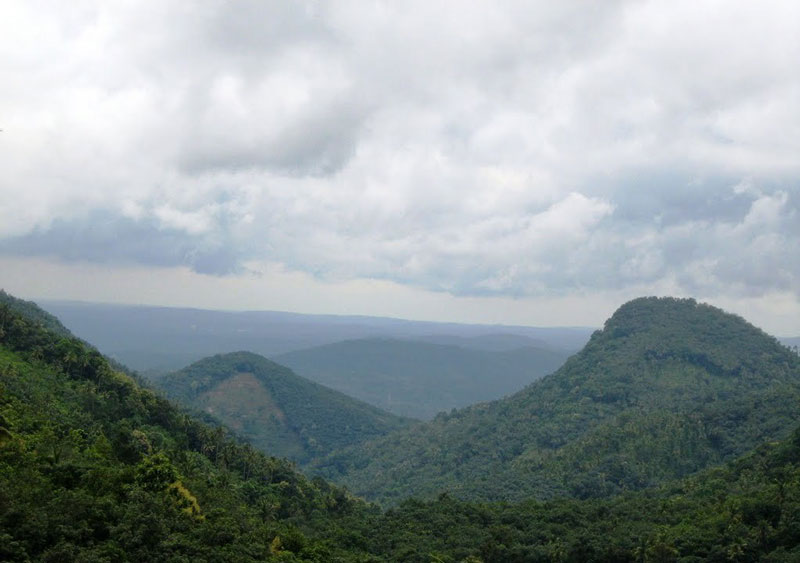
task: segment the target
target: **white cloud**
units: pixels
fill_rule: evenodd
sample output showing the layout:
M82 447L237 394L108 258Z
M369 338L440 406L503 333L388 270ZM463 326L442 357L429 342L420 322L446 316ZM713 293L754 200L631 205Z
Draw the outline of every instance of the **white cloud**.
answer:
M0 24L0 129L0 251L9 254L188 267L224 276L248 270L248 261L275 263L322 280L380 279L459 295L562 296L575 292L607 292L661 284L702 297L799 293L800 181L800 9L795 2L502 2L292 2L103 3L87 1L64 5L52 1L10 3ZM76 248L57 243L70 233L83 243Z

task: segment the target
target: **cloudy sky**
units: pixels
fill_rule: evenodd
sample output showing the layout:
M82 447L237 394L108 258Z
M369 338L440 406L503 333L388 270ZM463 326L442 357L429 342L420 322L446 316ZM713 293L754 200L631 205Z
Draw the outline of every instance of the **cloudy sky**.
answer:
M579 1L197 1L9 1L0 6L0 285L21 296L230 308L392 315L406 318L547 325L597 325L624 300L639 295L688 295L725 307L782 336L800 333L800 2L740 1L587 2Z

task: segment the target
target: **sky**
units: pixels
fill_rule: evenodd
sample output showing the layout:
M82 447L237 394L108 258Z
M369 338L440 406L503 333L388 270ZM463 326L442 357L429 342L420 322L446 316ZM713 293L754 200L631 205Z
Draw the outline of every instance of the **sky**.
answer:
M624 300L643 295L691 296L739 314L775 335L800 335L800 2L787 1L363 1L1 1L0 29L0 287L22 297L240 309L379 315L428 320L514 324L599 326Z

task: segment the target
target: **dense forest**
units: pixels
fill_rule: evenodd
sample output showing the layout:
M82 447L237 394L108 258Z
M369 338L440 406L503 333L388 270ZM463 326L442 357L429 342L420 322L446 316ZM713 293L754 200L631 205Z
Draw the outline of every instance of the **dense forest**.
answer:
M251 561L294 552L311 561L332 561L342 552L351 517L364 522L371 508L323 480L310 480L298 473L290 462L258 453L253 447L233 440L223 428L202 424L126 374L114 370L98 352L67 334L58 321L33 306L2 294L0 318L0 561ZM307 535L319 538L312 542L305 539Z
M269 457L231 438L223 428L206 425L141 385L137 378L114 369L96 350L69 335L59 322L30 304L0 294L0 561L210 561L385 562L662 561L797 561L800 557L800 438L796 405L792 418L794 428L783 440L764 442L745 456L655 488L603 498L582 499L565 497L509 503L466 502L444 492L429 501L409 499L384 512L317 478L303 477L286 461ZM762 339L729 362L709 351L708 359L726 370L757 370L762 364L738 362L743 356L782 361L781 349L768 347ZM609 322L603 332L593 338L594 345L606 347L616 330L636 329L638 315ZM759 428L783 427L783 414L775 409L776 422L767 424L771 410L761 414L765 424L747 429L755 436ZM703 340L682 336L679 340L693 346ZM755 329L734 323L750 336ZM769 375L779 382L780 369Z
M180 403L212 415L234 430L250 443L263 451L301 463L327 454L336 449L360 443L368 439L386 434L411 422L298 376L286 367L250 352L236 352L208 358L158 380L158 384L168 395Z
M566 495L581 498L604 496L652 486L669 479L684 476L747 452L763 441L785 438L796 425L800 395L800 358L773 338L738 317L689 299L641 298L625 304L596 332L583 350L569 359L563 367L507 399L481 404L437 416L430 424L413 426L358 447L336 452L317 465L324 475L371 499L390 504L412 495L431 498L443 490L463 499L504 500L540 499Z

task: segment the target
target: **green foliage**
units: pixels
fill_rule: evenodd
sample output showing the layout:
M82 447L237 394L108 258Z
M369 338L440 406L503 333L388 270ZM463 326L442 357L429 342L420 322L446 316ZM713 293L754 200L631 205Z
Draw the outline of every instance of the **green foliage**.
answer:
M422 502L409 500L390 510L377 523L370 549L383 554L391 561L466 561L470 559L487 562L543 561L649 562L680 561L798 561L800 554L800 428L785 442L761 447L755 452L724 467L709 470L659 489L627 494L610 499L575 500L563 498L544 502L528 501L516 504L492 504L461 501L443 494L435 501Z
M693 300L642 298L622 306L584 348L555 373L536 382L511 397L441 415L428 424L410 427L358 447L336 452L317 465L322 474L344 484L368 498L392 504L413 494L430 498L444 489L461 498L493 500L521 500L532 496L541 499L565 495L584 497L606 496L650 486L691 473L745 453L763 441L783 438L795 427L800 396L800 359L773 338L739 318Z
M124 374L114 371L98 353L60 331L54 332L28 312L0 304L0 427L3 431L0 446L0 561L251 561L269 559L269 542L278 535L302 534L306 539L297 552L284 550L297 561L358 560L357 549L339 547L334 541L344 526L358 534L375 511L321 480L309 481L284 460L270 458L231 439L226 430L202 424Z
M210 413L264 452L283 457L288 457L301 463L326 454L336 449L359 443L384 434L408 424L408 420L393 415L295 375L291 370L255 354L244 352L238 352L210 357L159 380L159 385L172 397L187 406Z
M748 389L746 397L735 398L734 386L708 385L702 388L713 397L707 412L695 404L692 412L669 409L669 403L635 389L623 402L633 406L584 432L539 457L524 451L515 453L518 464L535 477L578 460L585 465L574 474L563 473L560 483L577 483L589 490L605 487L614 471L646 477L657 466L665 463L664 475L695 470L695 459L713 459L720 447L733 452L731 420L740 426L739 440L755 440L760 431L795 426L782 440L768 442L735 461L656 487L606 498L557 498L509 503L465 501L443 492L434 501L409 499L383 513L318 478L310 480L297 473L289 462L266 456L231 439L223 428L205 425L112 368L92 350L5 305L0 309L0 561L152 561L437 562L574 562L707 561L784 562L800 560L800 431L797 427L797 404L788 415L780 409L784 356L764 339L748 351L770 359L750 364L747 382L738 371L743 362L731 361L711 346L684 339L693 358L699 352L720 368L676 371L661 364L643 372L646 384L691 400L697 375L714 382L717 377ZM571 393L593 397L605 388L567 371L565 377L576 377L566 388ZM593 339L593 347L625 349L601 333ZM595 356L620 367L627 365L618 355ZM767 392L755 381L763 374L775 383ZM441 419L475 423L457 412ZM550 432L541 438L556 445L559 436ZM465 464L478 452L460 451ZM648 362L629 357L633 365L646 366ZM609 405L601 399L578 404ZM496 406L484 405L478 412L490 412ZM731 346L751 346L735 340ZM577 481L595 476L596 482Z
M23 317L29 322L35 325L43 328L49 332L58 336L70 338L72 335L56 317L38 307L34 302L24 300L14 297L0 289L0 307L5 307Z

